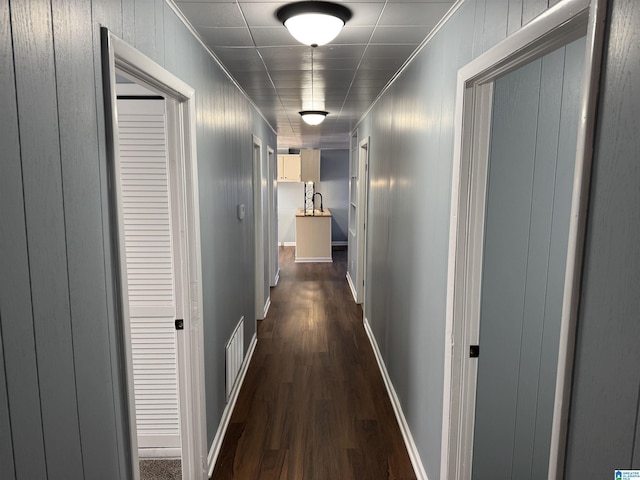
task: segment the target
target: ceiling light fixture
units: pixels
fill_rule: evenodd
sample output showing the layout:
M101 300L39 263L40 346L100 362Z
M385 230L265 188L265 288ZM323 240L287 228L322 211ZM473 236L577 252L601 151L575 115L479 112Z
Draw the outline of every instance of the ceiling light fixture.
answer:
M325 118L328 114L328 112L323 110L304 110L299 112L302 117L303 121L309 125L313 126L318 125L323 122ZM313 55L315 47L312 47L311 52L311 106L313 109L314 103L314 64Z
M285 5L277 10L276 15L295 39L302 43L313 47L326 44L334 39L340 32L342 28L352 15L351 11L342 5L323 1L304 1Z
M302 117L303 121L309 125L313 126L318 125L323 122L325 118L328 113L327 111L313 110L306 110L298 112Z

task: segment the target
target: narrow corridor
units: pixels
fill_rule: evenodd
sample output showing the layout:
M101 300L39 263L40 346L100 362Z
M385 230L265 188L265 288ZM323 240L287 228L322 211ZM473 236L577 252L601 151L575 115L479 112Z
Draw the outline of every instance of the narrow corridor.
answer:
M345 278L347 247L333 247L333 263L295 264L293 247L280 247L280 281L271 291L271 305L267 318L258 324L258 343L237 401L212 478L216 480L236 479L355 480L409 479L416 478L370 344L362 324L362 309L354 302Z

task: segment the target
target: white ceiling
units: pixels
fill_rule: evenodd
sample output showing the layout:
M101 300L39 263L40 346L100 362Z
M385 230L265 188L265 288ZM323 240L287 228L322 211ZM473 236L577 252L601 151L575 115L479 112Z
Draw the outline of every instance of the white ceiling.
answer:
M277 131L279 149L294 148L348 148L350 132L384 87L450 8L454 0L421 0L411 1L381 0L336 2L351 8L353 16L338 37L332 43L314 48L314 69L313 108L311 104L311 47L299 44L276 18L275 13L278 8L290 2L197 0L191 1L174 0L177 6L213 52ZM312 127L304 124L298 112L304 109L326 110L330 113L321 125Z

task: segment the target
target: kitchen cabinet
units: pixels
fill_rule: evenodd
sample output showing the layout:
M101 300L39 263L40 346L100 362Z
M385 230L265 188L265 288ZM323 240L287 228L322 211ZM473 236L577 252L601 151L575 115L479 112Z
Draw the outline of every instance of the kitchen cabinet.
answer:
M301 150L300 154L301 166L301 182L320 182L320 150Z
M299 154L281 154L277 156L278 182L313 182L315 183L320 181L320 150L301 150Z
M301 156L297 154L283 154L277 156L277 160L278 182L301 182Z

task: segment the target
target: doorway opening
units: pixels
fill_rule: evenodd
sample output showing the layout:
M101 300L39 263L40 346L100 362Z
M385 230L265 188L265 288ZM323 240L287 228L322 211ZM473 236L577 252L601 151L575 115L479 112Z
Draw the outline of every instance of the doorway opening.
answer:
M484 375L482 367L494 356L498 362L519 362L514 372L514 388L500 394L523 411L520 401L530 395L532 414L528 419L511 418L510 431L503 436L519 442L517 432L522 433L522 446L498 445L511 453L504 469L513 469L519 460L527 464L527 469L539 468L545 478L560 478L562 474L571 378L576 316L591 156L591 144L603 29L604 1L571 0L560 3L460 70L458 75L450 235L445 354L441 472L442 479L461 479L482 478L483 466L474 456L475 442L490 414L482 405L492 405L498 392L492 391L484 398L494 376L502 386L502 374ZM520 192L515 184L519 179L531 189L543 184L542 175L549 179L547 188L559 188L567 195L564 204L545 206L549 230L554 215L568 226L555 247L550 247L551 233L533 229L533 204L544 195L542 187L523 199L527 216L521 251L513 254L524 266L515 282L525 286L534 275L540 274L542 288L556 295L555 336L548 339L549 353L541 363L542 327L538 331L538 347L531 349L525 335L533 323L519 323L520 329L496 348L497 332L488 340L490 320L502 316L508 321L514 310L505 305L513 297L503 289L491 296L491 288L502 275L503 285L509 286L512 262L504 254L516 244L514 226L495 206L497 198L510 203ZM531 144L532 160L516 172L507 172L521 155L521 139L497 137L529 114L534 122L547 119L547 113L539 117L545 95L535 96L527 110L519 96L513 107L501 107L505 98L518 92L518 82L536 78L539 91L559 92L551 86L540 86L554 62L560 69L556 77L562 82L572 67L555 53L566 48L582 56L577 75L579 96L571 123L574 134L565 169L570 177L561 186L555 162L545 174L542 161L535 160L538 146L547 147L554 142L541 145ZM534 272L527 261L533 254L530 246L540 244L549 258L549 248L556 248L562 257L562 271L553 273L555 284L550 286L549 272ZM540 371L534 391L525 392L517 385L528 362ZM545 421L544 432L520 427L533 419L532 425L543 417ZM508 156L515 161L500 163L500 150L514 143ZM536 420L537 410L544 400L546 411ZM505 260L507 267L503 269L487 268ZM504 358L506 351L514 351L514 360ZM547 238L541 243L531 239L532 235ZM528 347L533 354L524 360L523 353ZM558 159L560 142L556 141L554 154ZM503 238L502 248L491 238ZM518 450L529 459L517 459ZM525 288L521 294L523 301L529 294ZM555 132L547 132L550 139L559 135ZM535 453L532 444L542 445ZM500 221L508 226L496 228ZM483 459L491 453L482 451ZM520 219L516 211L512 219ZM500 183L500 174L507 179ZM520 176L528 169L527 177Z
M109 174L112 241L117 298L121 360L125 367L131 469L136 480L141 478L141 458L174 459L172 463L157 464L155 468L172 471L178 478L206 479L206 450L201 272L195 126L194 90L106 29L102 27L103 70Z
M269 287L276 287L279 278L278 247L278 206L277 199L278 191L277 168L277 160L274 149L268 145L267 150L268 180L268 216L269 220L268 235L269 240L268 245L269 271Z
M270 283L269 278L269 266L264 263L269 261L270 256L265 254L265 246L269 242L267 228L265 228L264 222L265 218L264 213L264 196L267 195L264 174L262 155L262 142L258 137L253 136L252 150L253 180L253 193L254 233L255 244L254 252L255 258L255 319L260 320L265 318L270 304L269 287Z
M366 234L368 191L369 137L364 139L358 143L356 133L352 138L352 148L350 154L349 192L349 208L348 219L349 223L348 236L348 264L346 277L356 304L362 304L364 308L366 273L365 265L366 259Z

